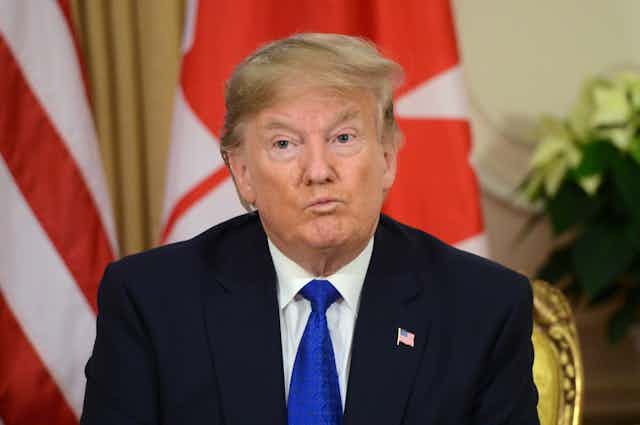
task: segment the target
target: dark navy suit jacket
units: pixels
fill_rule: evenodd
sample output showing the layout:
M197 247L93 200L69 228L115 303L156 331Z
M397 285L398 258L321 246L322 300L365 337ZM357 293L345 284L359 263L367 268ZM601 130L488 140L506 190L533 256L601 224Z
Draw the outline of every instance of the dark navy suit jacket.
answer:
M127 257L108 266L100 287L96 342L86 368L87 384L81 424L210 424L287 424L275 270L269 253L266 237L256 212L227 221L190 240ZM537 393L532 378L532 291L526 278L487 260L458 250L428 235L382 216L375 234L373 253L364 283L354 334L344 420L344 425L443 424L539 424L536 411ZM415 347L396 345L398 327L415 333Z

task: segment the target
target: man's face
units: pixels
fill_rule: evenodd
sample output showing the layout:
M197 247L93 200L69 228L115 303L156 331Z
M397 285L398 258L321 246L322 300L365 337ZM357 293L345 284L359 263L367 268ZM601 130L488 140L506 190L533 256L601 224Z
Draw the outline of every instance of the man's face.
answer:
M395 177L396 153L391 140L380 144L377 132L376 104L372 95L363 91L347 97L322 89L292 89L275 105L264 110L248 121L244 127L242 148L230 155L230 162L241 196L258 209L265 230L274 243L286 254L299 250L361 249L374 231L386 192L391 186Z

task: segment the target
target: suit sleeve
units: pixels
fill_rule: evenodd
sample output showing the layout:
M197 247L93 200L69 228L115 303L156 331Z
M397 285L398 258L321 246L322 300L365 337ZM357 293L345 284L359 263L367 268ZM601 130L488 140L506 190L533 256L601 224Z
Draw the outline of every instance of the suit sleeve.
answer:
M522 277L521 281L513 282L519 289L514 303L501 328L488 363L481 388L477 396L474 410L473 423L479 425L493 424L508 425L539 425L537 410L538 393L534 383L532 370L534 353L531 339L533 322L532 317L532 307L533 299L531 286L526 278Z
M131 424L153 424L158 423L154 359L147 331L134 302L116 268L119 263L109 265L101 282L98 297L98 312L96 338L92 354L85 368L87 382L83 410L80 423L84 425Z

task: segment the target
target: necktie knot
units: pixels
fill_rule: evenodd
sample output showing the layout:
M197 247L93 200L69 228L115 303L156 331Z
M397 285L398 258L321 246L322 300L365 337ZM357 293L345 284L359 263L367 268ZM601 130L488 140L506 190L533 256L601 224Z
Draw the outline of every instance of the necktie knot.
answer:
M330 305L340 298L340 294L336 288L327 280L316 280L314 279L307 284L301 289L300 294L311 303L312 311L324 314Z

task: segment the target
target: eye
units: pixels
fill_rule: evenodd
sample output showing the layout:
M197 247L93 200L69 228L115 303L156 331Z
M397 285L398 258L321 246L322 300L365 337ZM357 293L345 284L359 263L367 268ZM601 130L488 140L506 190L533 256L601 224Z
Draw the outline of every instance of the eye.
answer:
M341 144L344 144L349 142L353 140L354 136L350 134L346 133L343 133L336 136L336 141Z
M272 138L269 145L267 145L269 154L272 159L279 161L288 160L296 157L299 153L302 147L302 145L300 141L294 137L290 137L285 135L280 135Z
M274 146L276 149L283 150L288 148L290 144L289 140L284 139L280 139L280 140L275 141Z

